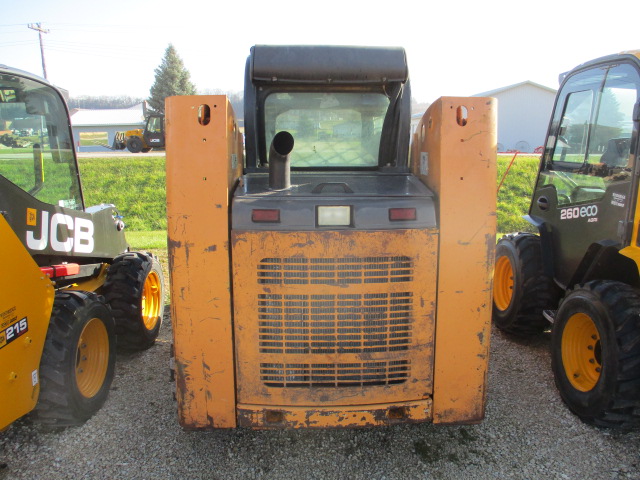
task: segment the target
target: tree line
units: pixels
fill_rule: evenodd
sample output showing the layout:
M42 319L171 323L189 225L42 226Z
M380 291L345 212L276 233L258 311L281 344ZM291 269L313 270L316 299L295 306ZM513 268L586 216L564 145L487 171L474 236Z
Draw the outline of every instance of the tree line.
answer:
M87 109L119 109L131 107L144 101L144 99L127 96L81 96L69 98L68 105L70 109L76 108Z
M150 89L150 96L146 99L124 96L115 97L101 96L86 96L69 98L69 108L102 109L129 108L146 100L151 111L158 113L164 113L164 102L166 97L177 95L193 95L197 93L195 85L191 82L189 73L173 45L169 44L160 65L155 69L155 80ZM228 96L237 117L242 118L244 114L244 103L243 92L225 92L219 89L206 89L200 93L208 95L224 94ZM412 97L412 111L416 112L425 110L428 104L420 104Z
M82 96L69 98L68 103L70 109L76 108L89 109L116 109L129 108L146 100L151 111L158 113L164 113L164 102L166 97L177 95L197 95L195 85L191 82L189 73L173 45L169 44L160 65L155 70L155 80L150 89L150 96L146 99L127 96ZM243 92L224 92L218 89L214 90L209 89L202 92L202 94L227 94L237 116L243 117Z
M121 109L130 108L148 99L125 96L79 96L69 98L67 102L70 109L78 108L85 109ZM207 95L227 95L236 115L241 118L243 115L243 107L244 101L243 96L243 92L226 92L219 89L206 89L200 94Z

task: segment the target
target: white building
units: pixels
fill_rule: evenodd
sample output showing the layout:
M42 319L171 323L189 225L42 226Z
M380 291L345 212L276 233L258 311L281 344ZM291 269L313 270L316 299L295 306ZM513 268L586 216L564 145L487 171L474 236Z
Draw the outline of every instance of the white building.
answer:
M74 109L71 113L71 121L74 140L77 152L92 152L109 151L103 145L112 146L115 133L134 129L145 128L145 113L144 104L141 103L126 109Z
M529 153L534 151L538 147L543 146L557 90L529 81L523 82L474 95L478 96L495 97L498 101L498 152L517 151Z
M537 148L543 146L557 90L529 81L524 82L473 95L480 97L495 97L498 101L498 152L518 151L531 154ZM413 113L411 120L411 131L413 134L424 113Z

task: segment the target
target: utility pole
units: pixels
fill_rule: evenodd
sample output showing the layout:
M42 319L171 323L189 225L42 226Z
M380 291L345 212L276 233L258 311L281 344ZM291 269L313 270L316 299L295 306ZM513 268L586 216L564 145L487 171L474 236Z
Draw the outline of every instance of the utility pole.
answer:
M47 75L45 61L43 44L43 40L42 33L49 33L49 29L43 29L40 22L33 24L28 24L28 28L35 30L39 32L39 38L41 54L44 78L47 79Z

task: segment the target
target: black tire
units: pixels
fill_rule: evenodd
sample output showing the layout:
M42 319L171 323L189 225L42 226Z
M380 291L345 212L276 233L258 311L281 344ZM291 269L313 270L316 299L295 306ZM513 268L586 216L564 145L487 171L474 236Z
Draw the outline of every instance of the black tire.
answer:
M614 281L597 280L578 286L569 293L561 303L552 330L552 366L556 385L563 400L572 412L579 416L584 422L606 427L632 428L640 425L640 316L640 292L625 284Z
M127 141L127 149L132 153L140 153L143 147L143 145L142 141L139 137L133 136L135 137L130 137Z
M36 420L46 425L59 427L81 425L97 412L105 402L113 379L116 356L116 342L114 321L111 313L103 298L91 292L68 291L56 293L49 326L40 365L40 376L41 386L39 399L34 412Z
M492 318L497 327L508 333L523 336L529 336L538 334L549 328L549 324L542 314L543 310L554 308L559 295L558 290L553 281L543 273L543 266L540 239L536 234L520 233L516 235L507 235L498 242L496 249L496 262L493 291L493 307Z
M115 258L113 264L109 267L103 290L104 295L112 310L116 324L116 331L119 347L128 350L143 350L152 346L157 338L160 330L164 309L164 280L161 266L155 257L150 254L139 252L128 252Z

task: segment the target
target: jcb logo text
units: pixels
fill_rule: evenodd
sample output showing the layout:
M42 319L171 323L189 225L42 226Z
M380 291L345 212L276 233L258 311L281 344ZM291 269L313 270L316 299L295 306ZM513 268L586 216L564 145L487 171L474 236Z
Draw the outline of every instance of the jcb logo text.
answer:
M92 220L80 218L75 218L63 213L56 213L51 216L51 220L49 222L49 212L42 210L39 236L36 238L36 232L28 230L26 238L27 244L30 249L39 251L47 249L48 244L54 251L61 252L90 253L94 251L94 226Z

